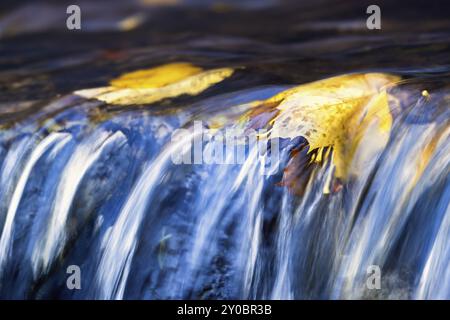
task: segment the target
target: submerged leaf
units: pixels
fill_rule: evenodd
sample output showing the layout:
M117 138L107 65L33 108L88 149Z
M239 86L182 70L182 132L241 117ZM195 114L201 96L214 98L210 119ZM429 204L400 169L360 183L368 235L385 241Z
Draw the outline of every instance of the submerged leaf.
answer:
M213 85L222 81L233 74L233 69L229 68L223 68L204 71L200 68L188 63L173 63L146 70L141 70L125 74L118 78L111 81L111 86L77 91L76 94L86 98L94 98L105 102L109 104L123 105L144 104L154 103L163 99L176 97L184 94L191 95L197 95Z
M113 87L120 88L134 88L138 89L151 88L159 88L182 80L190 76L201 73L203 69L188 63L178 62L180 63L172 63L149 69L135 71L133 72L127 73L111 81L110 83Z

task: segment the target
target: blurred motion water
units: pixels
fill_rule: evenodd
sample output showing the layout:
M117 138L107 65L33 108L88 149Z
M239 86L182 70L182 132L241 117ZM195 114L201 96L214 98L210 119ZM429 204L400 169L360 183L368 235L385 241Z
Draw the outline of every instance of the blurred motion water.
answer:
M185 1L80 1L83 27L80 32L65 29L65 1L5 2L0 17L0 299L450 299L450 108L450 26L448 5L443 2L423 1L396 2L377 1L382 10L382 30L368 30L365 23L367 3L363 1ZM374 137L369 129L361 135L353 160L345 164L354 174L347 179L332 179L337 151L329 145L319 164L312 158L320 155L309 150L307 136L280 139L280 155L270 174L262 174L274 149L262 153L247 145L244 162L233 164L174 164L171 156L186 154L186 147L195 139L194 122L199 120L217 137L228 129L265 127L281 111L268 102L295 86L339 75L374 72L395 75L402 79L386 89L392 124L385 142ZM209 70L233 70L197 92L175 94L171 87L151 103L110 103L99 98L98 90L111 90L111 80L126 73L182 61ZM80 265L82 290L67 289L67 266ZM381 290L369 290L366 284L368 267L374 265L381 267ZM181 127L189 133L180 140L171 140L171 134ZM217 139L203 142L202 149L216 149ZM94 88L97 92L90 99L76 92Z

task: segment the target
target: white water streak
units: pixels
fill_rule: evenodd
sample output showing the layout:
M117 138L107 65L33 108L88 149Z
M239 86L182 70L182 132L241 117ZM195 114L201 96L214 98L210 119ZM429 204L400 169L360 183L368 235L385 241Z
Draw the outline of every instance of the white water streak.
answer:
M164 176L166 168L171 162L172 158L183 150L186 144L190 143L198 133L185 136L175 142L172 142L146 167L121 211L117 220L110 230L105 235L103 240L104 248L96 277L96 281L100 290L99 295L95 298L104 299L122 299L124 294L125 288L129 273L132 260L137 243L137 234L146 210L147 204L151 198L154 190L161 181Z
M33 270L36 277L39 272L47 272L50 265L53 261L55 256L59 254L65 243L66 237L65 229L66 221L71 209L74 197L83 178L88 171L101 155L107 145L120 141L125 141L126 137L119 131L112 135L108 132L103 132L88 139L78 146L62 173L62 177L58 186L52 212L49 220L48 227L43 236L37 241L36 246L33 252L32 261Z
M288 191L283 193L282 205L280 215L280 224L277 236L277 250L276 254L277 260L277 273L273 289L271 295L271 299L278 300L287 299L293 299L293 295L291 287L291 280L289 266L291 252L292 220L292 215L290 201L291 201Z
M411 213L414 205L423 191L423 187L420 180L415 186L412 182L417 171L418 158L429 142L434 133L435 127L431 125L417 125L411 127L400 137L394 143L389 150L389 155L384 158L384 162L377 172L377 178L371 191L374 195L373 201L364 214L359 217L350 237L344 259L339 267L337 279L333 291L333 298L359 298L363 293L365 283L363 281L368 265L383 265L395 241ZM434 181L432 176L436 174L428 174L426 182ZM387 181L385 177L391 177Z
M13 194L7 213L6 219L0 239L0 272L2 271L4 264L10 253L11 247L11 240L13 237L13 222L27 183L30 175L34 167L38 161L46 152L50 148L56 144L61 147L67 143L71 138L70 134L62 133L53 133L45 138L36 148L32 153L20 177Z
M265 165L264 156L260 156L258 161L251 166L252 170L247 173L247 182L245 188L245 196L248 200L248 204L244 216L243 224L244 228L244 235L242 243L240 262L245 262L243 290L245 298L250 295L250 290L255 271L256 263L261 240L262 222L261 196L263 191L264 181L262 174ZM255 148L256 154L258 154L257 148Z
M201 199L200 207L203 212L199 220L195 233L194 241L189 259L191 270L195 269L201 261L201 256L203 252L206 242L209 238L219 220L221 214L226 207L233 196L238 190L250 168L250 164L255 162L257 154L257 150L255 149L250 154L248 158L243 165L230 191L225 194L222 193L223 189L218 190L214 188L215 185L222 184L226 190L227 188L225 183L229 180L230 170L220 170L214 180L208 180L208 185L205 186L208 192L204 194ZM213 148L212 144L208 144L206 148ZM229 154L227 157L231 157Z
M2 166L0 181L0 187L4 188L5 187L11 185L11 180L18 166L21 162L20 161L28 149L28 144L32 143L30 138L22 138L22 140L13 146L8 152ZM1 190L4 192L6 190Z
M439 231L425 265L416 294L416 299L439 299L446 300L450 298L450 270L449 266L450 260L450 248L449 244L450 234L450 205L448 205L444 219L441 224Z

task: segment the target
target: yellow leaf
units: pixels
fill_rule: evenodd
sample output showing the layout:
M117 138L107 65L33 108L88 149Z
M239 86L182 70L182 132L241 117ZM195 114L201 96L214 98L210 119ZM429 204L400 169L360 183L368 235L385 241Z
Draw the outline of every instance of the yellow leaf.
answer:
M110 82L111 86L118 88L134 88L138 89L153 88L158 88L177 82L193 75L199 74L204 70L189 63L178 62L180 63L172 63L149 69L135 71L133 72L127 73L115 79Z
M277 108L281 112L272 120L273 126L270 133L270 137L293 138L300 136L306 138L310 146L310 151L326 147L333 147L333 163L336 167L335 175L339 178L347 178L348 168L361 139L370 127L375 124L375 134L385 135L390 131L392 120L388 104L388 98L385 87L398 81L400 77L384 74L370 73L368 74L356 74L339 76L288 89L267 100L265 103L277 103Z
M149 104L168 98L173 98L184 94L189 95L197 95L213 85L222 81L233 74L233 69L229 68L221 68L204 71L200 68L187 63L173 63L146 70L142 70L129 73L111 81L111 86L76 91L75 94L89 99L94 98L109 104L120 105Z

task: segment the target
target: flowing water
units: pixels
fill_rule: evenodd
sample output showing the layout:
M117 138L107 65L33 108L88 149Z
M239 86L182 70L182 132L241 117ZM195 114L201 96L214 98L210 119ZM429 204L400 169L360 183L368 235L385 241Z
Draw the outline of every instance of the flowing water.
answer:
M178 8L140 8L147 20L134 31L115 30L126 9L105 9L98 28L89 23L85 34L64 35L52 29L57 23L35 20L38 36L30 34L26 20L13 30L10 20L34 8L31 2L23 6L9 5L0 21L0 35L5 36L0 48L0 297L8 299L234 299L450 299L450 84L450 23L437 6L417 30L409 26L417 10L410 11L386 4L385 31L371 35L354 6L335 5L335 17L319 8L321 4L299 5L289 1L278 7L271 1L233 3L228 7L203 7L192 0ZM348 179L333 179L337 151L330 147L319 165L312 165L294 177L300 180L300 191L284 183L298 146L309 142L303 137L280 139L279 150L269 147L244 143L241 161L235 161L234 154L224 152L224 163L175 163L174 158L190 155L190 146L199 136L195 121L213 129L211 139L200 144L204 153L223 148L218 138L229 129L252 127L256 118L248 117L255 105L297 85L338 75L370 72L394 74L403 79L388 88L392 124L385 142L373 137L370 130L365 131L348 166L354 174ZM78 90L102 87L122 73L184 60L207 69L232 68L234 74L198 93L165 98L147 104L119 105L77 94ZM66 285L68 265L81 267L81 290L69 290ZM367 287L368 270L375 265L381 269L381 289ZM59 7L50 0L47 8L40 8L45 16ZM172 139L173 131L185 129L178 139ZM163 27L149 31L152 22ZM310 162L311 153L302 156ZM182 31L186 23L192 30Z

